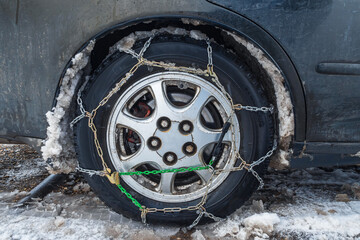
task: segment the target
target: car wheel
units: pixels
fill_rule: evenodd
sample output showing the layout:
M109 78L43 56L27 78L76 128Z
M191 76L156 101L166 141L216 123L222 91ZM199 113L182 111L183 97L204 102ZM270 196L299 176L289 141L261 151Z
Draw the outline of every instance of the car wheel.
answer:
M127 82L109 100L104 106L98 109L94 121L97 128L97 136L107 164L113 171L124 172L149 171L200 166L204 166L209 163L212 152L223 127L233 110L230 101L211 80L210 76L199 76L192 73L155 67L141 66ZM122 175L120 179L121 184L140 204L150 208L166 208L179 207L184 208L198 204L207 189L207 183L212 175L210 169L186 172L153 174L145 175ZM257 112L237 111L232 119L232 126L225 135L219 158L213 165L215 169L229 169L240 164L236 159L235 154L238 150L247 162L252 162L264 155L271 147L273 139L273 122L271 114ZM217 74L222 85L236 103L255 106L266 106L270 105L258 80L244 61L233 53L214 43L213 48L214 70ZM207 211L219 217L225 217L241 206L258 186L258 180L250 173L243 170L235 172L224 172L213 176L205 207ZM166 62L195 69L206 69L208 61L205 42L192 39L188 37L178 37L171 35L162 35L155 38L145 53L144 58L161 62ZM89 110L96 108L100 101L113 89L115 85L138 61L130 55L120 52L115 52L103 62L95 72L83 95L84 106ZM117 212L134 219L140 220L140 210L130 199L105 177L84 175L94 192L110 207ZM93 132L89 129L87 121L83 120L76 127L76 143L80 166L87 169L102 169L102 165L95 146ZM190 224L197 216L196 211L181 211L179 212L155 212L147 214L147 221L155 223L172 224ZM254 168L261 175L267 166L266 162ZM134 47L134 51L140 51L144 41L138 41Z

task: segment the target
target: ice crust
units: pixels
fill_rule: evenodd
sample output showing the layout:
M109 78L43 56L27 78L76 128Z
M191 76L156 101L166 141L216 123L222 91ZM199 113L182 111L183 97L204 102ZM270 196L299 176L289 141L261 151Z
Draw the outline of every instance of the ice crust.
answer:
M256 58L271 79L274 87L276 98L276 102L278 113L279 135L279 146L280 148L277 154L272 157L270 165L271 166L277 169L283 169L289 166L289 159L292 153L292 151L289 147L292 138L294 134L294 120L293 107L289 93L286 89L284 84L285 80L280 71L271 60L267 58L264 52L253 44L247 41L243 38L236 35L230 32L225 32L229 35L237 42L244 46L249 52L252 56Z
M88 62L89 56L95 45L95 41L90 41L89 43L81 52L77 53L71 61L71 67L68 68L61 82L60 91L56 99L57 101L56 105L52 110L47 112L46 116L48 124L47 133L47 137L41 149L43 158L48 164L47 168L50 173L68 173L74 171L76 167L76 162L77 162L72 138L73 134L69 126L70 121L69 112L68 110L72 101L76 88L82 75L82 69L84 69Z
M312 239L359 239L360 233L360 202L351 194L349 202L337 202L334 198L336 194L345 191L341 186L345 184L358 188L360 182L359 167L353 167L334 170L330 172L317 168L287 171L273 171L267 174L267 184L264 190L254 195L253 199L264 199L265 209L260 213L253 210L252 205L246 204L223 221L196 226L193 232L189 232L184 228L154 225L146 225L126 218L107 208L91 191L80 194L49 193L43 200L34 198L27 208L15 208L16 203L13 199L20 199L29 193L17 190L10 192L0 192L0 211L3 215L0 219L0 239L159 239L163 240L181 238L183 239L191 234L191 239ZM295 193L292 198L283 198L277 194L284 188ZM11 181L17 178L11 176Z
M255 231L258 233L262 234L266 234L270 236L274 230L274 225L279 223L280 219L277 214L273 213L262 213L260 214L255 214L245 219L244 218L244 223L245 227L249 233L253 233Z
M201 25L205 25L206 23L200 20L187 18L181 18L182 23L189 25L191 24L192 25L197 26Z
M130 50L133 46L137 40L148 38L157 34L168 33L168 34L185 36L189 36L194 39L197 40L206 40L207 36L203 33L201 31L195 30L190 30L190 31L180 28L170 26L168 27L161 28L157 29L153 29L152 31L138 31L134 32L123 38L110 48L109 55L113 53L118 50L123 51Z
M261 239L268 239L273 233L276 224L280 223L280 219L276 213L261 213L259 214L254 214L247 217L243 218L238 215L234 216L233 215L234 219L228 219L224 222L217 225L219 225L215 230L217 238L223 238L229 235L234 238L243 240L256 238Z
M202 230L197 230L191 234L192 239L195 240L206 240L206 239L203 235L201 231Z

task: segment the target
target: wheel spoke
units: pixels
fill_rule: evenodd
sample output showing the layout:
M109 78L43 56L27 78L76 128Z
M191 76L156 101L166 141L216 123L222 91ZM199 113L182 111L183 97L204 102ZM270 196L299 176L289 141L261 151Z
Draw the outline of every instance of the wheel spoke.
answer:
M146 141L153 133L156 129L156 126L154 122L154 118L152 117L151 117L147 119L143 119L137 118L131 115L127 110L122 110L118 115L116 120L116 124L118 124L124 127L129 128L137 132L140 137L141 135L143 141Z
M166 116L170 118L176 116L174 113L177 109L173 106L171 104L166 95L164 87L162 81L153 82L150 86L152 90L155 101L157 117L164 116Z
M188 119L193 121L194 122L198 119L203 108L209 101L212 95L207 91L203 89L199 88L196 94L190 103L183 111L186 116Z
M199 128L193 131L194 142L197 144L198 150L202 149L202 148L211 143L217 143L220 138L221 134L221 130L217 130L207 129L201 126L199 126ZM228 143L232 141L231 128L225 135L223 139L224 144L225 143Z
M176 166L177 168L186 167L191 167L204 166L203 162L199 159L199 155L197 154L196 154L192 156L187 156L177 162Z
M196 172L201 179L201 180L203 184L207 184L212 175L212 172L210 170L206 169L204 170L200 170L196 171Z
M169 173L162 173L161 175L161 179L159 187L159 191L164 194L172 194L174 187L175 173L171 172Z
M124 171L129 171L132 169L136 168L136 167L146 163L156 163L158 159L159 161L159 156L153 151L149 150L146 146L142 146L135 154L128 157L127 156L123 162L122 160L123 168L126 170Z

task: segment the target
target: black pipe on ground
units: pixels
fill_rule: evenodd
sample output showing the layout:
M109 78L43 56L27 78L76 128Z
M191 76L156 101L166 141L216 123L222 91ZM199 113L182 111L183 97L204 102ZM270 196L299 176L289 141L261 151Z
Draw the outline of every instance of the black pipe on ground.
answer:
M59 188L66 178L66 174L52 174L43 180L43 181L30 191L30 194L23 198L18 202L17 206L24 206L28 204L31 200L33 198L43 198L48 194L54 190L58 188Z

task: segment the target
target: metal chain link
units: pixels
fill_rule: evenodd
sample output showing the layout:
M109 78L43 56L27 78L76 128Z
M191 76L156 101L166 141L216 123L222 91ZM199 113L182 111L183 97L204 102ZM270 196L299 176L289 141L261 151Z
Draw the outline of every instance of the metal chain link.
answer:
M79 89L77 93L77 103L79 107L81 114L75 118L70 122L70 126L72 130L73 128L73 126L79 121L86 116L86 111L83 105L83 102L81 96L83 91L88 83L88 82L90 78L88 77L86 77L84 82Z
M85 169L79 166L79 163L78 166L76 168L77 171L88 174L90 177L94 175L101 176L105 176L106 174L107 173L102 170L97 170Z
M223 172L239 171L245 169L250 172L256 177L260 184L260 189L263 185L263 180L253 168L263 162L273 154L277 147L276 140L271 150L267 154L250 164L242 159L239 152L235 152L235 148L232 148L234 158L241 160L240 166L229 169L214 169L212 165L216 157L212 158L208 165L195 167L146 171L124 172L112 172L105 162L102 149L97 137L97 130L94 121L97 111L101 107L106 104L109 99L129 80L140 66L144 65L162 68L166 70L173 70L206 76L211 76L211 79L221 91L229 100L232 106L232 111L228 120L232 123L235 111L240 110L244 110L256 112L260 111L273 113L274 106L266 107L243 106L240 104L234 104L231 97L220 82L214 70L212 54L212 49L210 39L206 40L207 45L208 61L207 70L202 70L179 66L175 66L175 64L146 60L143 56L155 35L154 33L146 42L138 54L131 49L120 49L136 58L138 61L130 70L100 102L97 107L90 112L85 111L81 97L81 94L84 89L87 82L84 83L79 90L77 97L77 102L80 108L81 115L77 116L71 123L72 126L84 117L89 117L88 126L92 130L94 137L94 142L98 155L102 162L103 170L91 170L82 168L78 165L76 169L81 172L91 175L106 176L110 182L116 184L122 193L123 193L138 207L141 212L142 223L146 223L146 214L156 212L170 212L193 211L197 210L198 216L189 227L190 229L197 225L203 216L211 218L215 221L220 221L221 219L206 211L204 206L208 196L208 192L212 184L212 180L215 174L219 174ZM150 208L143 206L129 193L121 186L119 176L124 175L139 175L160 174L172 172L185 172L201 170L210 169L212 174L205 186L205 192L198 204L184 208L180 207L164 208Z
M143 47L140 51L138 55L138 60L141 58L143 58L143 55L150 45L152 40L155 36L155 34L153 34L153 35L149 37L149 38L145 43Z
M160 170L144 171L126 172L119 172L119 175L142 175L157 174L168 173L172 172L176 173L183 172L195 171L208 169L211 167L208 165L206 166L201 166L184 168L166 169Z
M187 227L188 230L190 230L196 226L197 226L201 219L205 213L206 210L203 210L203 208L200 208L200 209L195 212L198 214L198 215L196 219L194 220L192 224Z
M213 73L213 62L212 53L212 49L210 39L206 39L207 46L208 60L208 68L209 66L212 70Z
M244 106L240 104L235 104L234 106L234 110L245 110L255 112L261 111L262 112L268 112L273 113L274 107L272 105L269 107L262 107L248 106Z
M271 150L266 153L266 154L256 161L252 162L250 165L250 169L254 168L253 167L258 165L265 161L266 159L272 156L274 152L277 148L277 141L274 140L273 146Z

